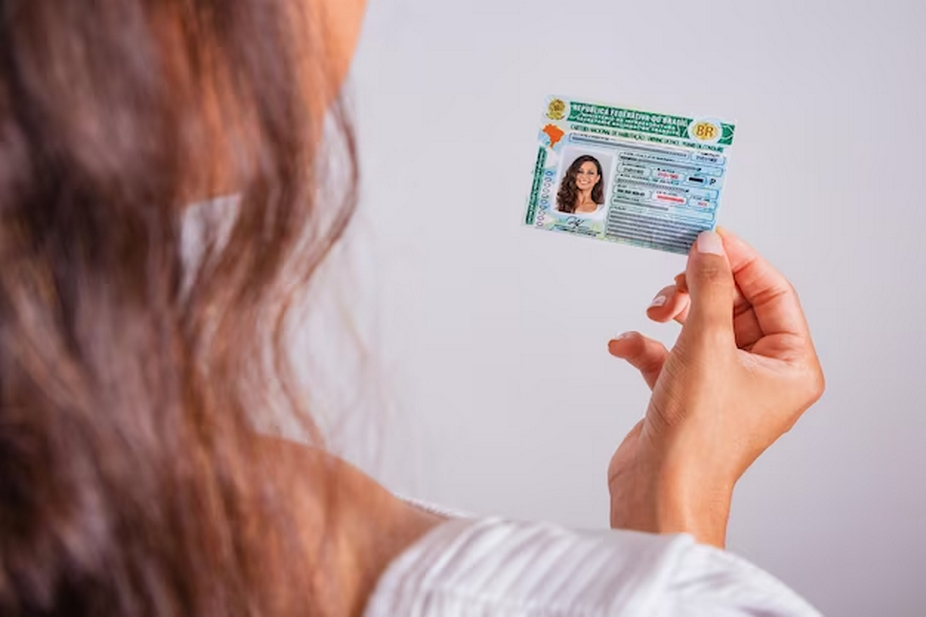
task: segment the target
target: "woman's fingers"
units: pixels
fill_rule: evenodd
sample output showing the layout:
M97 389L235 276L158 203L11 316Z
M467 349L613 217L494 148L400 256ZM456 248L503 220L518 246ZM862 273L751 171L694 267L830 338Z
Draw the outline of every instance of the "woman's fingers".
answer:
M785 277L781 274L749 245L727 230L719 230L730 262L738 288L755 313L756 319L764 335L781 334L796 334L804 336L808 335L808 328L796 293Z
M674 319L680 323L684 323L690 303L690 299L687 293L680 292L675 284L664 288L657 293L653 301L647 311L647 316L654 321L664 323Z
M734 313L734 330L737 348L750 350L754 344L764 337L763 333L759 325L754 312L748 305L745 310Z
M734 330L736 337L737 346L741 348L749 348L761 338L763 334L751 305L737 286L734 301ZM657 310L652 307L646 312L654 321L663 322L674 319L681 324L685 323L690 305L687 280L685 273L681 273L675 277L675 285L658 292L668 297L667 290L671 289L674 297L671 302L667 302L666 308ZM665 313L670 311L670 306L672 315L665 317ZM683 307L680 311L677 307Z
M777 334L799 334L802 338L807 336L807 326L798 299L789 282L753 249L729 231L719 230L736 281L733 315L734 330L737 347L749 350L766 336ZM675 283L660 290L647 310L647 316L654 321L663 323L673 320L685 325L691 305L687 275L682 273L675 277ZM756 348L756 352L765 355L767 351Z
M748 309L750 305L737 285L734 302L734 311L736 315ZM688 287L686 274L684 272L679 274L674 279L675 283L675 287L680 293L688 294Z
M608 348L611 355L625 360L640 371L648 386L653 390L669 352L663 344L636 332L628 332L609 342Z

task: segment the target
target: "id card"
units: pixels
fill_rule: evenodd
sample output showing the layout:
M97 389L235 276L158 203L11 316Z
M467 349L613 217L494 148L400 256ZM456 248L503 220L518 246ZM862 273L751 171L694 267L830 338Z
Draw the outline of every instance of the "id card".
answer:
M551 95L546 102L538 135L539 147L527 209L525 223L536 228L573 234L672 252L686 254L700 232L714 229L735 129L734 124L709 117L694 118L627 109Z

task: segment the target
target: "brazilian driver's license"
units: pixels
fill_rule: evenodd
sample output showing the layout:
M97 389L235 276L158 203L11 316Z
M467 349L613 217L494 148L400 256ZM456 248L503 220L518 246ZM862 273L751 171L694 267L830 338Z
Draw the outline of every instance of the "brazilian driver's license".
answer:
M546 101L538 135L539 144L525 220L528 226L678 253L687 253L700 231L714 230L736 125L711 117L690 117L630 109L550 95Z

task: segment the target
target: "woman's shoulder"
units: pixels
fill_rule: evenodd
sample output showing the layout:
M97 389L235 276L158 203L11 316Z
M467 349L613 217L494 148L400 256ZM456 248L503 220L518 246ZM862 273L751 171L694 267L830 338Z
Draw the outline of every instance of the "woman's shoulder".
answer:
M451 615L537 616L692 615L729 615L806 616L819 615L810 605L772 576L732 554L698 544L689 535L659 535L622 531L575 531L548 523L517 522L491 518L478 520L454 519L437 527L393 561L382 576L367 606L366 617L401 615L432 617Z

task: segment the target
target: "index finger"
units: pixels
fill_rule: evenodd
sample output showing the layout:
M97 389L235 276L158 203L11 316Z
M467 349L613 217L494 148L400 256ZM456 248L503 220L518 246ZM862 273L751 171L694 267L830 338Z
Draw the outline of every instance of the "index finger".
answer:
M744 298L751 304L762 332L766 335L785 333L805 335L809 330L797 295L791 283L753 248L728 230L717 229L723 240L725 250L733 271L735 281Z

